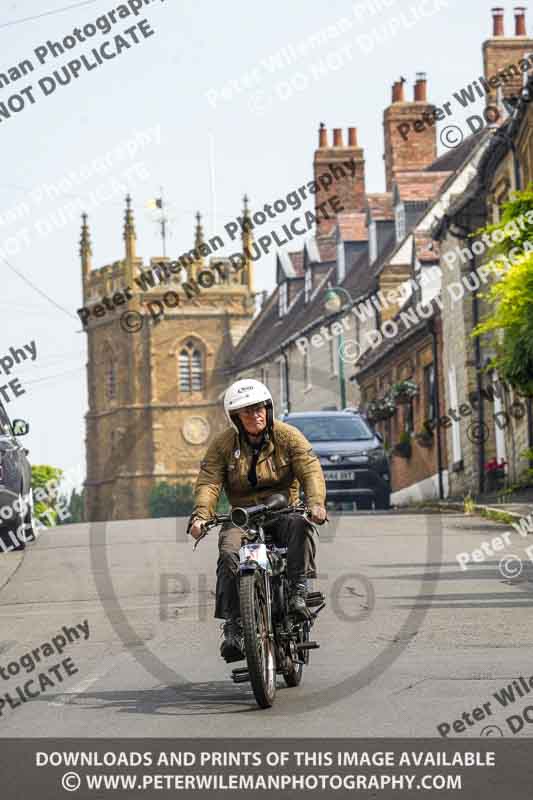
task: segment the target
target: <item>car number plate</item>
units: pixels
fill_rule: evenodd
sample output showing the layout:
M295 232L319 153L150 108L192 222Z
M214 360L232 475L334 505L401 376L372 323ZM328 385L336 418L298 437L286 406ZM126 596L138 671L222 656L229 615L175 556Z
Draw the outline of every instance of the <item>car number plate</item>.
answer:
M329 471L329 470L324 472L326 480L327 481L355 480L355 471L351 470L341 470Z

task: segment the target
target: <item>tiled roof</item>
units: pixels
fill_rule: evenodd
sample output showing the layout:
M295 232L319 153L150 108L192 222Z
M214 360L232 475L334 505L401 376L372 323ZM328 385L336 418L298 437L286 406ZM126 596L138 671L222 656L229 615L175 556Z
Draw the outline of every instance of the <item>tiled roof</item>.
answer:
M368 241L368 230L366 224L366 214L363 212L345 212L337 215L337 224L342 241L355 242L364 242Z
M467 137L459 146L446 151L428 166L425 171L430 172L439 172L446 171L455 172L470 155L481 140L486 134L485 129L480 132Z
M377 221L382 220L390 220L394 219L392 192L386 192L384 193L373 193L367 194L367 204L372 213L372 218Z
M353 380L366 372L380 360L384 357L391 353L402 343L408 340L426 328L428 323L428 319L432 319L439 311L433 304L432 309L433 313L428 317L421 318L418 322L412 325L408 326L399 321L398 324L398 333L395 337L385 338L377 347L367 349L357 362L357 370L356 374L351 376L349 380ZM403 313L414 303L410 302L402 310ZM399 314L394 317L393 321L399 320Z
M244 369L280 348L281 343L291 336L297 336L307 326L319 320L325 313L323 292L317 292L313 300L305 304L304 299L304 292L300 291L288 314L279 319L277 296L277 288L267 303L237 347L234 355L233 362L236 369ZM323 281L325 285L330 277L333 281L334 266L322 276L317 276L314 288Z
M404 202L426 202L434 198L450 174L450 171L433 171L431 172L421 172L403 173L396 176L395 181L400 198Z

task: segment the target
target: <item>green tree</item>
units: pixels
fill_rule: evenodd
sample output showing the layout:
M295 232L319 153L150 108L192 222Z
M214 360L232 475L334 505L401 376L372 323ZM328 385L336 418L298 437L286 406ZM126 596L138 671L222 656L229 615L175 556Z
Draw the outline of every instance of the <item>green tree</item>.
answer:
M150 493L149 502L150 513L152 518L172 517L183 516L189 516L192 510L194 501L193 494L193 490L191 484L170 484L164 481L159 481L152 489Z
M194 505L194 496L193 487L189 484L180 484L176 485L161 481L152 488L149 499L150 514L152 518L173 517L190 516ZM216 510L216 514L224 514L228 513L230 506L226 495L223 490L220 495Z
M34 499L34 513L45 526L50 527L56 525L58 517L57 510L58 503L60 502L59 485L61 478L63 474L63 470L47 465L32 465L32 487Z
M533 394L533 183L525 191L513 193L512 199L503 204L501 218L497 224L488 226L476 233L489 233L493 242L495 232L499 231L499 241L490 249L489 254L493 259L491 265L495 279L485 296L490 306L490 312L474 330L473 335L494 334L493 338L496 354L491 366L497 369L500 376L512 386L527 395Z
M85 521L84 514L84 488L80 493L73 489L69 499L67 495L62 495L62 508L66 509L66 512L63 520L59 514L57 521L57 525L62 525L78 523Z

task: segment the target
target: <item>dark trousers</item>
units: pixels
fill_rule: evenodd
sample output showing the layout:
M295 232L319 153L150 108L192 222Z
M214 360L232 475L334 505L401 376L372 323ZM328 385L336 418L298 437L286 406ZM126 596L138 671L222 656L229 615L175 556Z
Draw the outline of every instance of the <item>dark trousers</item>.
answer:
M299 514L290 514L264 526L265 533L271 536L278 547L287 547L287 570L290 582L302 577L311 578L316 577L316 569L315 565L316 547L313 537L313 526ZM219 534L219 555L217 565L217 582L216 589L215 618L226 619L240 617L239 580L239 552L241 545L242 530L225 523Z

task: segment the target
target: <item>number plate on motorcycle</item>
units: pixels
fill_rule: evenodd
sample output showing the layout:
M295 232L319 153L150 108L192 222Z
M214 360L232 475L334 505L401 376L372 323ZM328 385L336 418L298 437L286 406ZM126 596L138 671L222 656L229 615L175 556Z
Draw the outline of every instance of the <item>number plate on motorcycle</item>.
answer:
M268 562L267 549L265 543L259 543L255 544L249 544L245 545L240 548L240 563L241 567L252 566L256 564L261 568L265 570L268 568Z

